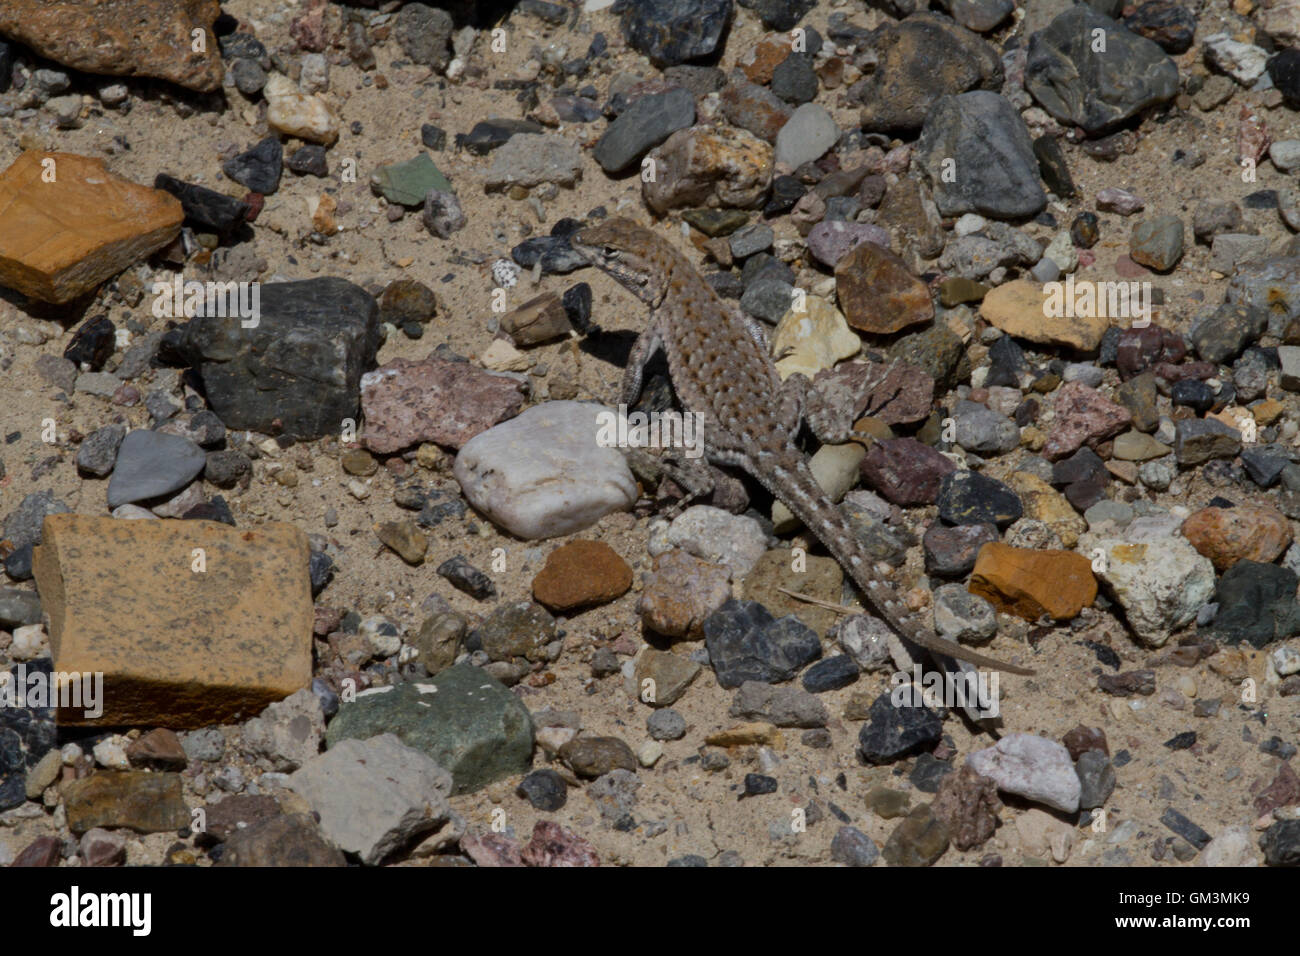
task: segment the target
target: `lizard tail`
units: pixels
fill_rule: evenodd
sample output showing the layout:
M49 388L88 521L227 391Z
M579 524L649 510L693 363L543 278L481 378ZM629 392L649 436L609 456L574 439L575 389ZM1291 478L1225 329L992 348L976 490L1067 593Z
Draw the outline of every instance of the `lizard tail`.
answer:
M754 475L817 537L849 574L875 610L898 633L909 641L932 652L967 661L978 666L1029 676L1035 674L1033 670L1004 662L971 650L937 635L903 604L894 588L874 571L872 558L865 551L856 532L842 512L825 494L797 449L790 448L780 455L769 454Z

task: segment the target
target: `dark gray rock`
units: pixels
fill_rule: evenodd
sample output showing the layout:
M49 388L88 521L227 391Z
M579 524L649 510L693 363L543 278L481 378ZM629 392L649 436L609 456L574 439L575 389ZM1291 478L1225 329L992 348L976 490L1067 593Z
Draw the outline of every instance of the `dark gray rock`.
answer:
M76 462L78 470L81 474L99 478L105 477L112 471L117 458L119 448L126 434L126 427L122 425L109 425L96 430L84 439L77 453Z
M1045 110L1061 122L1076 124L1091 134L1102 132L1152 106L1168 101L1179 91L1179 75L1177 66L1154 42L1134 33L1085 4L1077 4L1056 17L1047 28L1030 36L1025 71L1025 87ZM1104 51L1094 49L1094 30L1104 31Z
M704 621L703 629L711 663L720 685L725 688L737 687L750 680L773 684L791 679L807 664L821 656L821 646L817 634L792 615L775 620L766 608L755 602L729 599L721 608Z
M399 10L393 21L393 35L407 57L416 63L428 66L440 72L445 69L451 58L450 41L455 26L451 15L443 9L421 3L408 3Z
M917 750L931 746L940 740L942 733L942 722L939 716L918 702L903 701L901 706L896 705L890 692L882 693L873 703L867 721L859 731L859 752L864 760L873 764L889 763Z
M1218 583L1215 599L1220 607L1211 627L1215 636L1226 643L1236 644L1244 641L1259 649L1300 632L1300 609L1296 602L1297 575L1285 567L1242 559L1226 571Z
M940 213L950 216L973 212L999 219L1020 218L1035 215L1045 207L1047 199L1039 178L1038 164L1026 126L1011 103L999 95L985 90L938 98L927 115L917 147L916 158L929 181Z
M254 192L265 194L271 194L277 191L282 170L283 154L281 144L277 136L269 136L250 149L226 161L222 168L226 176Z
M619 173L640 160L649 150L663 142L674 131L688 127L694 123L696 113L693 95L685 89L678 87L663 93L644 96L637 100L608 127L593 149L592 156L606 173Z
M294 438L308 440L339 432L344 418L359 422L359 394L361 374L373 368L380 340L377 303L366 291L341 278L328 277L261 285L260 314L256 328L243 328L239 317L201 316L190 321L185 328L182 346L202 378L211 406L228 428L272 433L277 429Z
M945 475L942 480L938 502L940 518L949 524L958 525L992 524L1004 529L1023 515L1023 505L1013 489L1001 481L971 470L958 470Z
M110 510L124 504L164 497L183 489L203 470L206 460L204 452L193 442L183 437L141 429L130 432L122 441L107 492L107 503Z
M621 28L625 39L632 48L644 54L661 67L710 56L719 50L722 38L728 27L733 12L732 0L639 0L624 7Z

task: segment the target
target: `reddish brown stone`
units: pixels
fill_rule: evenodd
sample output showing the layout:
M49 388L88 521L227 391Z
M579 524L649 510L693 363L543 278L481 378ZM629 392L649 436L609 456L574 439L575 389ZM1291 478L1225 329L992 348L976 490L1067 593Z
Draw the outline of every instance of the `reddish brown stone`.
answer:
M859 466L865 481L889 501L904 506L932 504L936 502L943 477L956 470L955 464L936 450L910 437L874 442Z
M182 797L180 774L171 773L151 773L131 771L101 772L63 785L62 792L69 828L78 835L96 827L112 828L123 827L145 833L178 830L191 824L191 814Z
M1100 750L1108 755L1110 753L1106 736L1103 729L1096 727L1090 727L1080 724L1063 736L1062 743L1070 754L1072 760L1077 760L1083 753L1093 749Z
M127 749L127 756L133 766L165 770L183 770L189 762L179 738L171 729L159 728L145 734L130 744Z
M1254 807L1257 815L1262 816L1282 807L1300 803L1300 779L1287 763L1281 763L1277 773L1272 782L1258 794L1254 801Z
M0 34L16 40L40 55L77 70L110 75L152 77L168 80L197 91L212 92L221 86L223 71L213 24L221 11L217 0L8 0L0 5ZM202 30L202 48L195 51L194 29Z
M551 552L542 570L532 581L533 598L553 611L566 611L574 608L607 603L627 592L632 583L632 570L615 551L603 542L577 540L568 543Z
M58 838L51 836L39 837L30 844L11 862L10 867L18 868L47 867L57 866L61 856L61 842Z
M657 556L638 602L638 611L645 625L653 631L669 637L700 637L703 621L730 597L730 570L725 566L704 561L682 550L674 549Z
M1162 363L1178 364L1186 357L1186 346L1181 336L1172 331L1153 324L1143 328L1132 328L1122 331L1117 344L1116 365L1123 379L1127 380L1149 367Z
M361 401L365 422L363 442L369 450L386 455L425 441L458 449L476 435L519 412L525 398L517 380L464 363L448 361L432 355L421 362L399 358L361 377Z
M840 306L850 326L869 333L886 334L933 320L934 310L928 287L909 271L901 259L875 243L865 242L855 247L840 260L835 269L837 295Z

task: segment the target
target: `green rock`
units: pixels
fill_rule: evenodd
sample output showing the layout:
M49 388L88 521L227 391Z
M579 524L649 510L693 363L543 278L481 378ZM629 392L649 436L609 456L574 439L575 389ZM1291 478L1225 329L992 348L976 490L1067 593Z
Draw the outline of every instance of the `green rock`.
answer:
M889 865L904 867L922 867L931 865L939 859L949 846L949 834L945 825L933 815L928 804L922 804L911 811L895 829L885 844L882 855Z
M377 195L381 195L390 202L409 207L422 207L429 190L454 191L450 182L441 172L427 154L421 154L408 161L380 167L371 175L371 189Z
M344 703L325 733L327 749L346 739L365 739L385 733L393 733L406 745L428 755L453 775L455 795L476 791L497 780L526 772L531 766L534 727L528 709L506 687L481 668L461 663L424 682L405 683L360 694L354 702Z
M896 359L921 368L936 381L935 393L939 394L953 388L958 382L967 381L971 373L970 364L964 344L959 336L943 325L935 324L923 331L903 337L887 349L890 360Z

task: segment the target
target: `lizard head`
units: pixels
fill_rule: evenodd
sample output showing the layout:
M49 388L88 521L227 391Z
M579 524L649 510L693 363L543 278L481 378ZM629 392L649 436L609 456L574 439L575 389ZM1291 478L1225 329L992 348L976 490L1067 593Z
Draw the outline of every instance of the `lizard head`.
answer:
M649 229L625 218L614 218L582 229L570 237L571 247L594 265L609 274L630 291L652 307L657 307L666 292L673 260L671 248L665 250L665 241Z

